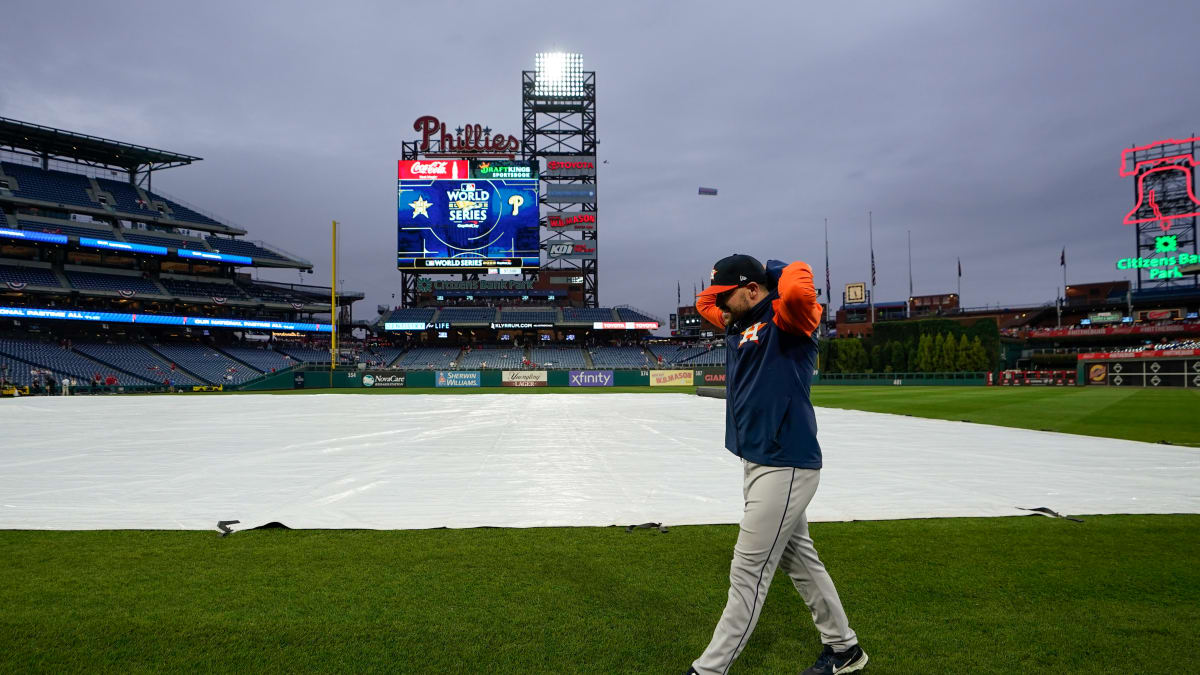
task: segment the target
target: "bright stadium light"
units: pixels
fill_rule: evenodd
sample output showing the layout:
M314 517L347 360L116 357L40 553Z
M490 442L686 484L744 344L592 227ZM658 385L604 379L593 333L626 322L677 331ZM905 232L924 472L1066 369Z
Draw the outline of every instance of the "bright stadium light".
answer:
M582 54L555 52L536 53L535 60L535 80L534 95L541 97L580 97L584 96Z

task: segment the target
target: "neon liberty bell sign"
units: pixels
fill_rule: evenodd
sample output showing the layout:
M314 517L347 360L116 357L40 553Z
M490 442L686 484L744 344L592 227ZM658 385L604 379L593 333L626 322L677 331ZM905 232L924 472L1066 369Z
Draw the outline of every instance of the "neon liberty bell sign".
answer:
M1196 161L1192 149L1200 136L1181 140L1171 139L1123 150L1120 172L1121 177L1133 176L1137 182L1137 203L1122 221L1126 226L1157 222L1162 232L1155 240L1155 252L1163 256L1148 258L1125 258L1118 261L1117 269L1147 269L1151 280L1182 278L1180 267L1200 263L1200 256L1179 250L1177 236L1168 234L1172 227L1172 221L1200 216L1200 200L1196 196L1193 178Z
M1200 200L1196 196L1193 175L1196 161L1190 149L1190 145L1200 140L1200 136L1181 140L1169 139L1122 151L1121 177L1136 176L1137 203L1123 220L1125 226L1158 221L1164 233L1170 230L1172 220L1200 216ZM1170 205L1164 204L1169 196L1161 193L1160 189L1173 182L1184 186L1186 195L1171 195ZM1146 159L1145 155L1160 148L1161 157ZM1189 146L1188 152L1181 151L1184 145ZM1176 153L1170 153L1171 146L1175 146ZM1163 212L1163 205L1167 206L1168 212Z

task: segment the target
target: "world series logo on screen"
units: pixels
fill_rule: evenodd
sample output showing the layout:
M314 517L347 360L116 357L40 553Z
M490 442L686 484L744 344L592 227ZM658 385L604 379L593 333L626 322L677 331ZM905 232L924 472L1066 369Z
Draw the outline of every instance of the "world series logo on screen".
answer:
M449 271L539 267L540 262L537 164L478 160L416 160L398 162L398 268L427 271L442 269ZM480 176L508 176L525 175L534 178L484 178Z

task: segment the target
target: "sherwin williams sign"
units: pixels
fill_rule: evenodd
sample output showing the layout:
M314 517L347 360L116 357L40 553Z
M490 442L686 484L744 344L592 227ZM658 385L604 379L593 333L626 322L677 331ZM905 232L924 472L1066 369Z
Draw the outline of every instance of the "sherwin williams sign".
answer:
M650 375L649 386L690 386L694 385L694 372L691 370L651 370Z
M576 387L605 387L612 386L613 380L613 371L609 370L601 370L601 371L589 370L581 371L573 370L569 372L569 386Z
M502 386L507 387L543 387L548 386L548 376L547 371L542 370L530 371L507 371L502 371Z
M435 378L435 387L481 387L481 377L479 371L437 371Z

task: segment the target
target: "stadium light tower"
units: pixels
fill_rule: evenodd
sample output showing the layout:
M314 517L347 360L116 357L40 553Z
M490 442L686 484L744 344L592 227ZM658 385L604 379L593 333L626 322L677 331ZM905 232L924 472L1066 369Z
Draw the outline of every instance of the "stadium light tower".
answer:
M536 54L535 59L535 79L534 96L548 98L579 98L584 96L584 78L581 53L545 52Z
M541 270L552 278L567 279L571 286L582 281L584 306L598 307L597 211L596 112L595 72L584 71L582 54L565 52L535 53L535 70L522 72L522 134L523 158L542 161L541 223L542 227L541 248L546 252Z

